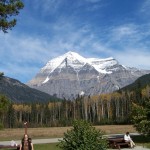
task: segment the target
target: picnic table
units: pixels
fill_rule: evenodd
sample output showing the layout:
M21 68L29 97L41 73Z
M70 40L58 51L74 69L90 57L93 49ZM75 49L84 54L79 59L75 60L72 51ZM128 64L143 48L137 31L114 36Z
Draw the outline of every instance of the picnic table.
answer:
M108 138L109 147L112 148L116 148L120 150L121 147L131 147L130 144L130 142L127 142L123 139L125 138L120 137L117 137L113 138Z

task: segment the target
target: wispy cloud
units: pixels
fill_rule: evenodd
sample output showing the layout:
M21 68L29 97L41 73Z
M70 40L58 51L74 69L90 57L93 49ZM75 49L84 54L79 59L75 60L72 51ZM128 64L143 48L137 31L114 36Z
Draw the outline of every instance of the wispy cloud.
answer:
M43 15L43 13L47 14L45 13L53 13L57 12L57 11L61 6L64 2L65 1L55 0L39 0L41 1L37 0L31 0L33 1L29 3L34 3L34 5L31 5L35 11L40 11Z
M120 63L125 65L127 66L141 68L146 69L150 69L149 65L150 55L150 49L149 51L150 44L147 39L149 39L150 33L150 31L149 24L144 24L140 25L132 23L129 24L123 24L118 26L114 26L109 29L108 34L109 40L106 44L105 46L109 48L110 48L109 54L116 58Z
M125 38L128 38L135 37L135 36L137 32L137 27L133 24L124 24L126 25L117 26L119 27L114 27L112 30L112 35L115 41L116 40L121 40Z
M125 24L118 26L117 26L110 28L108 35L110 40L108 43L109 44L114 43L114 44L122 46L123 50L124 49L127 47L132 46L130 47L134 47L136 48L141 47L145 48L146 46L150 46L150 43L147 42L148 37L149 39L150 33L150 24L143 24L141 25L135 24L131 23L133 24Z
M140 49L141 48L137 49L133 48L133 49L130 47L126 47L126 50L124 51L119 52L115 53L114 52L114 57L123 65L125 65L131 67L135 67L141 69L146 69L150 70L149 63L150 58L150 54L149 50L148 52L146 48L146 50L142 49L144 48Z
M148 0L144 0L144 1L140 9L140 12L143 13L145 13L143 14L150 17L150 12L149 14L150 6L150 1Z
M16 78L20 76L21 79L24 79L19 75L21 74L24 76L29 80L29 75L31 75L33 76L35 70L38 71L37 69L42 66L40 65L47 62L45 62L47 59L48 55L50 55L48 43L47 43L43 40L37 39L30 37L26 36L22 36L13 34L9 33L11 34L4 35L0 35L0 45L2 45L1 49L0 50L1 54L0 58L1 62L2 62L0 67L2 72L3 70L7 76L10 76Z

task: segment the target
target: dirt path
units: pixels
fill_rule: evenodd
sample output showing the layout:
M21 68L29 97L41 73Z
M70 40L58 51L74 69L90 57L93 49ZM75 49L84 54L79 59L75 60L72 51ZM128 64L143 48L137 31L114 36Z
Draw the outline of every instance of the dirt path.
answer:
M58 141L63 139L61 138L52 138L50 139L34 139L32 140L33 144L40 144L51 143L55 143L60 142ZM0 145L10 145L11 141L0 141ZM14 141L18 144L22 143L21 142L21 140Z
M136 146L136 147L131 150L150 150L150 149L140 146ZM122 148L122 150L130 150L132 148Z
M33 144L40 144L51 143L55 143L60 142L58 141L63 139L61 138L53 138L51 139L35 139L33 140ZM140 146L136 146L133 150L150 150L150 149ZM10 145L10 142L12 141L0 141L0 145ZM122 150L128 150L131 148L122 148ZM20 140L14 142L18 143L16 144L20 144ZM111 150L110 148L109 150Z

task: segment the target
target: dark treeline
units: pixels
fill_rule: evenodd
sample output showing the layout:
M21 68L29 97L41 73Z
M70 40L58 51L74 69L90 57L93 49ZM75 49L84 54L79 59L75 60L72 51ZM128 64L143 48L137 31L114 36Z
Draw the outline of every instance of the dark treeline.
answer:
M130 116L132 107L131 108L132 102L137 103L142 103L143 100L144 102L145 97L149 97L150 92L150 88L148 85L147 87L141 90L134 91L130 92L127 91L115 92L111 94L102 94L97 96L79 97L75 100L71 101L70 100L56 101L44 103L37 103L25 104L11 103L7 111L4 111L2 116L1 121L5 127L11 128L22 127L25 121L29 122L30 127L40 127L63 126L67 126L72 125L72 121L76 119L83 119L88 121L95 125L106 124L130 124L131 122Z

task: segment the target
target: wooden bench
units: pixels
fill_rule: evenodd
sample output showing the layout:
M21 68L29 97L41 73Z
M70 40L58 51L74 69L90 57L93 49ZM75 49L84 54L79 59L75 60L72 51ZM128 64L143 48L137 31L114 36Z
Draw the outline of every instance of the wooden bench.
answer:
M0 149L6 149L17 150L21 149L20 148L19 144L18 146L5 145L4 145L0 145Z
M129 142L127 142L123 139L125 138L108 138L109 146L109 147L114 148L116 148L120 150L120 148L124 146L125 147L131 147Z

